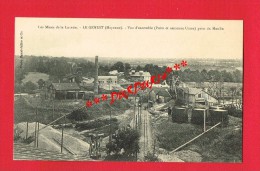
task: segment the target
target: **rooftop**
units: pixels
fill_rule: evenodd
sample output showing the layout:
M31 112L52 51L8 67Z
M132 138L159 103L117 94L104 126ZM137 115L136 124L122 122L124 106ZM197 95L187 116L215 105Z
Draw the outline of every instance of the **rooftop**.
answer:
M75 83L53 83L50 85L53 85L54 89L59 90L80 90L80 87Z
M136 77L145 76L149 77L147 76L151 76L152 75L148 72L138 71L140 72L136 72L132 74L131 72L130 76Z
M108 79L109 78L113 79L117 79L117 76L98 76L98 79Z

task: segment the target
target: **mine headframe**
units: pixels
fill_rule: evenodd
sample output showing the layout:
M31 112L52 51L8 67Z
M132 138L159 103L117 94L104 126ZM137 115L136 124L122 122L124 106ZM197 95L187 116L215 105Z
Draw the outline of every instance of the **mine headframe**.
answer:
M175 99L176 101L177 97L177 87L179 86L180 82L180 77L177 75L172 75L171 79L170 80L170 93L174 100Z
M91 158L98 159L101 157L100 144L101 146L102 139L104 135L103 133L101 134L90 134L86 136L89 137L90 137L90 141L89 154Z

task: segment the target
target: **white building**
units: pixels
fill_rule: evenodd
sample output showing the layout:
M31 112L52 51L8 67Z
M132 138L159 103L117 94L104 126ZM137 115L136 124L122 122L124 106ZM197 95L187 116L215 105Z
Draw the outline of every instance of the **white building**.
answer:
M151 74L149 72L139 71L140 72L135 72L135 70L131 70L130 73L130 77L136 80L144 81L149 80L150 82Z
M109 86L117 85L118 84L118 80L117 76L98 76L98 81L100 89L101 88Z
M177 90L177 98L183 102L186 103L193 104L198 103L205 104L211 106L218 103L218 102L215 98L211 96L206 92L201 89L196 88L182 87L178 87Z
M116 70L112 70L114 71L110 71L109 74L110 75L117 75L119 72Z
M162 83L158 84L153 84L153 87L162 88L170 88L170 87L166 82L166 81L165 79Z

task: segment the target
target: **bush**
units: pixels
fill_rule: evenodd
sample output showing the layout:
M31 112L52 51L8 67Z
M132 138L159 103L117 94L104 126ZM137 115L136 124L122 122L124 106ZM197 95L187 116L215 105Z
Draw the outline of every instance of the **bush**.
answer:
M27 93L33 93L35 89L36 90L37 89L37 85L30 81L28 82L26 82L23 87L24 87L24 92Z
M22 143L24 143L29 144L33 142L35 138L32 136L30 136L26 139L25 137L22 141Z
M158 156L151 154L153 153L148 152L148 153L145 157L145 161L151 161L156 162L154 161L159 161Z
M21 136L21 135L23 131L23 130L17 127L14 129L14 141L16 142L22 139Z
M89 118L89 116L85 111L81 110L77 110L73 111L70 115L67 116L68 119L76 121L82 121Z
M224 109L227 110L228 110L228 115L234 116L237 117L242 118L242 110L235 109L237 108L234 106L229 106Z
M114 153L114 155L119 155L122 150L123 150L123 154L121 155L129 157L130 156L135 156L137 152L138 153L140 148L139 145L139 140L140 136L137 130L135 130L130 128L126 128L118 131L118 133L113 135L112 137L112 141L107 144L106 146L107 150L107 154L109 155L112 153Z
M241 154L242 140L242 131L236 131L232 132L232 133L225 136L222 142L223 150L228 153L234 155L238 154L239 155Z

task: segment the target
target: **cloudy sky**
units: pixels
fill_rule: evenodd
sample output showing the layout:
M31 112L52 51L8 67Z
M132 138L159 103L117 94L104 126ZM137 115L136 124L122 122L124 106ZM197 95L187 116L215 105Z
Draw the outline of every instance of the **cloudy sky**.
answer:
M103 57L120 57L141 58L143 57L156 58L219 58L242 59L243 51L243 22L240 20L186 20L155 20L133 19L72 19L50 18L16 18L15 27L15 55L20 55L21 48L24 55L51 56L59 57L63 56L68 57L91 57L97 55ZM104 29L105 26L114 27L121 27L124 29ZM93 26L104 26L103 29L93 29ZM134 29L137 27L149 27L148 29ZM222 28L225 30L213 30L213 27ZM77 29L67 29L64 27L77 27ZM22 39L23 48L19 47ZM156 27L165 28L155 30ZM54 27L54 30L46 27ZM205 28L205 30L199 30L199 28ZM20 32L24 37L21 38ZM212 30L207 30L209 28Z

